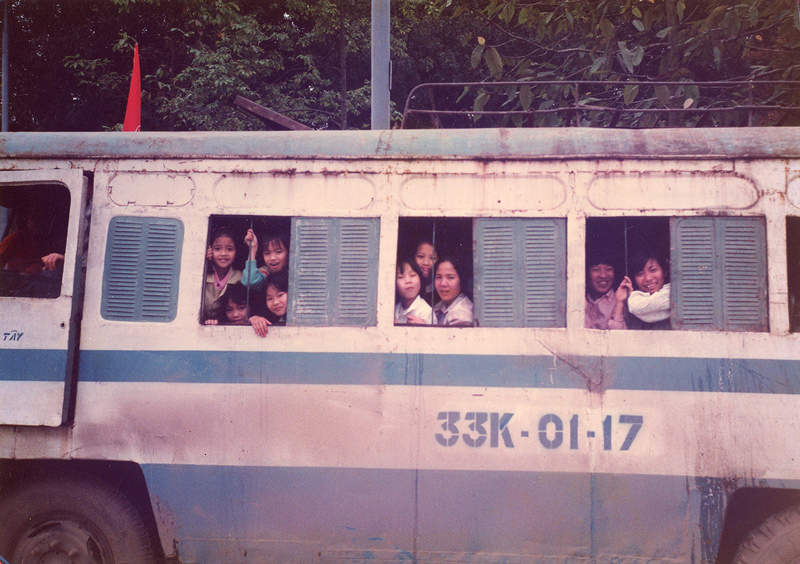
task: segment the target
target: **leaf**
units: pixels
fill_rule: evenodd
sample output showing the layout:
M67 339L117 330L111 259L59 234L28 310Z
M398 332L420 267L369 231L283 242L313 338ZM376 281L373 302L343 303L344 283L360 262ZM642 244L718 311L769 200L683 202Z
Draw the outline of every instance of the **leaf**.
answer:
M646 29L643 23L639 20L633 20L632 24L638 31L642 32Z
M651 30L654 21L658 19L655 13L655 10L649 10L644 13L643 24L648 31Z
M733 38L737 36L741 28L742 21L738 14L734 11L730 11L730 12L726 14L725 18L723 19L722 26L729 37Z
M698 106L700 95L699 87L695 85L691 84L686 86L684 91L686 96L693 101L696 107Z
M595 59L589 72L589 76L590 75L597 73L601 66L603 66L607 60L606 56L601 56Z
M694 104L694 100L692 98L688 98L684 101L683 108L683 109L687 109L693 105Z
M630 106L635 100L638 95L639 89L639 85L626 85L624 89L624 101L627 106Z
M471 57L471 65L473 69L477 68L480 64L481 60L484 50L484 45L480 44L476 45L472 52Z
M684 0L680 0L677 2L676 9L679 21L682 21L684 16L685 8L685 2Z
M655 94L659 101L663 106L667 107L669 106L670 96L669 88L664 85L658 85L654 87Z
M598 28L603 37L608 38L612 38L614 33L614 27L611 21L607 18L603 18L599 23Z
M721 70L722 66L722 49L718 46L714 46L713 51L714 62L717 70Z
M638 7L634 6L631 11L633 15L637 18L642 18L642 13Z
M525 76L526 72L530 67L532 63L531 59L523 58L517 64L514 69L515 76Z
M476 98L473 105L473 111L478 112L482 111L485 105L489 99L489 94L484 91L479 94ZM476 123L482 116L480 115L476 115L472 117Z
M620 54L623 65L625 66L629 73L634 73L633 54L627 47L625 41L619 41L618 44Z
M503 62L501 57L497 51L494 47L489 47L486 51L486 61L491 74L496 78L500 78L502 74L503 66Z
M527 112L530 108L532 103L533 97L532 91L530 85L522 85L519 92L521 107Z
M513 0L507 3L506 3L499 17L503 22L509 23L514 16L515 8L515 3Z
M509 104L516 100L517 94L517 88L516 86L512 86L507 89L507 100L506 104Z
M484 45L486 41L484 37L478 36L477 40L479 44L480 45Z
M750 22L751 26L756 26L758 22L759 14L757 7L755 5L751 5L748 11L748 18Z
M659 39L664 39L669 33L672 29L672 27L666 27L658 32L656 35Z
M718 6L706 17L698 30L699 35L705 33L719 22L728 9L729 8L725 5L721 6Z
M476 98L473 105L473 111L477 112L482 111L488 101L490 97L489 93L483 90Z
M644 49L641 45L637 45L635 49L633 50L632 55L632 62L635 68L637 66L642 62L644 55Z

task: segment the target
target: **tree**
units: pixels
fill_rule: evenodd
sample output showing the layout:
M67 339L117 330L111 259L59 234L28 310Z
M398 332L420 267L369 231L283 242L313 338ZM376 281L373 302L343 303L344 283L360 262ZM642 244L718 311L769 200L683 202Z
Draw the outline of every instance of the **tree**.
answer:
M500 123L561 125L569 121L583 125L622 125L633 127L676 125L676 117L689 125L742 125L747 113L711 111L737 105L755 104L800 107L800 94L796 85L781 85L711 89L697 85L706 81L750 81L800 80L800 24L795 0L754 0L745 4L724 0L600 0L591 3L578 0L537 0L526 2L514 0L436 0L443 11L454 18L482 22L482 30L466 38L472 44L471 63L488 85L465 92L460 107L475 110L551 110L532 119L519 115L504 118ZM768 123L798 123L798 112L776 111L761 119ZM635 81L674 81L683 83L676 86L636 85ZM492 82L514 80L530 84L491 87ZM606 85L574 85L579 80L604 80ZM705 111L667 115L667 108ZM611 111L620 107L637 111L628 113ZM579 113L565 108L584 108ZM561 81L557 84L547 84L542 81Z
M118 128L124 115L134 43L139 42L143 90L142 130L264 129L264 123L231 105L236 94L250 99L318 129L369 128L370 86L370 2L366 0L278 0L269 3L250 0L14 0L10 3L11 31L11 130L96 131ZM474 24L440 17L434 0L394 0L392 9L393 105L401 108L407 92L420 80L460 80L465 73L474 73L463 53L464 46L451 40L462 32L459 26Z

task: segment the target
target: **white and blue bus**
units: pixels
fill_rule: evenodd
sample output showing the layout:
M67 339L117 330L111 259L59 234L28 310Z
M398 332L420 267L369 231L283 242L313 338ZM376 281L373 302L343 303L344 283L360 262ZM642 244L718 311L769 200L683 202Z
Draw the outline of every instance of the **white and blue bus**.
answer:
M795 299L800 293L800 129L605 130L577 129L240 133L8 134L0 136L0 553L10 564L57 563L308 564L312 563L783 564L800 562L800 348ZM290 242L286 326L273 325L263 339L248 326L204 323L210 237L220 227L235 233L234 270L245 268L247 230L284 232ZM615 284L630 271L630 253L646 245L668 257L671 285L668 331L586 329L587 257L597 249L614 256ZM397 257L412 254L420 240L461 254L468 265L475 318L472 327L395 325ZM26 265L5 256L26 232L39 238L37 253L58 258ZM248 307L264 299L249 291Z

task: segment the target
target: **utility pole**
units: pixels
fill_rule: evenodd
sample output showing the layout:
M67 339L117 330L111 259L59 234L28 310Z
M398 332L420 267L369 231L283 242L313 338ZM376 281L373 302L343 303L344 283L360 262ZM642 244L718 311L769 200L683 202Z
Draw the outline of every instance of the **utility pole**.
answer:
M8 132L9 118L9 57L8 53L9 49L9 23L8 4L10 0L4 0L4 7L2 45L2 91L0 95L2 96L2 103L1 118L2 132Z
M371 7L371 129L389 129L390 118L390 96L391 68L389 39L390 35L390 0L372 0Z

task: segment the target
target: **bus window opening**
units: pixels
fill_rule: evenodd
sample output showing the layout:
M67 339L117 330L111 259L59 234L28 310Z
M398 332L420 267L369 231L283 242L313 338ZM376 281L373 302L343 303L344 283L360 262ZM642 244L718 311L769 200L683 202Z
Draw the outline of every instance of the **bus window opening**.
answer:
M209 229L201 322L207 325L252 325L258 336L266 336L269 325L286 325L286 306L288 290L289 246L291 218L262 216L212 216L209 223Z
M0 285L0 296L12 297L57 298L60 294L69 217L70 195L66 187L59 185L32 185L34 186L4 187L0 200Z
M399 225L398 252L396 278L396 302L394 319L395 325L406 325L474 326L472 283L473 272L472 257L472 218L401 218Z
M661 330L670 329L670 315L669 218L588 218L587 223L586 260L586 294L585 327L597 329L632 329Z
M585 327L599 329L627 329L758 331L768 331L768 308L766 276L766 230L764 217L695 216L666 218L660 217L588 218L586 226L586 304Z

